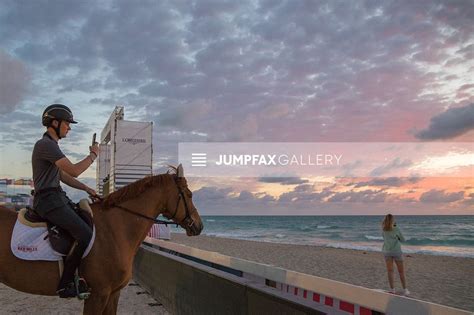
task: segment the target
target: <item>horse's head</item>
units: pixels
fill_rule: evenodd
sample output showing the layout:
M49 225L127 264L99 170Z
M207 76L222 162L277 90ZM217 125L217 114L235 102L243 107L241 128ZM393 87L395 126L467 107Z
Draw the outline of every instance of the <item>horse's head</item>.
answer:
M170 190L170 195L168 200L167 209L168 209L163 215L168 219L172 220L185 229L188 236L195 236L200 234L203 228L202 220L192 200L192 193L187 185L182 165L180 164L176 170L176 175L173 176L175 184Z

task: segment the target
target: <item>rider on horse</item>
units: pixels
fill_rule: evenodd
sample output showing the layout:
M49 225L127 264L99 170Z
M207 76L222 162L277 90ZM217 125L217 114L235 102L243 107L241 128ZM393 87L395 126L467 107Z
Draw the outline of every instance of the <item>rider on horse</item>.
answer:
M79 266L82 257L93 235L93 231L80 217L73 209L74 205L60 186L60 181L71 187L85 191L92 196L97 196L96 192L91 188L75 179L91 166L98 155L99 149L97 142L89 147L90 153L80 162L73 164L59 148L58 141L66 136L71 129L70 124L75 124L71 110L67 106L60 104L54 104L47 107L43 112L42 123L47 129L42 138L36 142L33 150L32 161L34 188L35 192L33 205L35 210L39 215L53 224L68 231L75 240L76 244L65 260L64 270L57 289L58 295L62 298L76 297L77 293L74 277L75 271Z

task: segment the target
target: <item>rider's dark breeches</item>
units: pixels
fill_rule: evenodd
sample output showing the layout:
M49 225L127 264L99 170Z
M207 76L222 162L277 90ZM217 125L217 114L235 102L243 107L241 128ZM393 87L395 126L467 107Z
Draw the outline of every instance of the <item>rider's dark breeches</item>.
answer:
M43 217L52 223L68 231L77 243L74 249L67 257L64 268L63 275L59 284L59 288L61 288L65 285L73 280L75 271L78 267L81 261L83 255L88 246L93 234L92 230L69 205L65 205L47 212Z

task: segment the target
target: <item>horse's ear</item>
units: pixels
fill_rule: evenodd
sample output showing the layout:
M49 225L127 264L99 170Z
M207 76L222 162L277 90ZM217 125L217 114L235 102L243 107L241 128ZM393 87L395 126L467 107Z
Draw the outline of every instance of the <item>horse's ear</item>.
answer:
M177 168L177 177L180 178L184 177L184 173L182 164L179 164Z

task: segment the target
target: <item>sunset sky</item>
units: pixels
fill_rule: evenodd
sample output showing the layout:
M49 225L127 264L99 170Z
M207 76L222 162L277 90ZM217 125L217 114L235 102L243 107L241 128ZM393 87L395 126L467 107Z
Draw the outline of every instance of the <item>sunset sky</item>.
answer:
M125 106L125 119L154 122L154 170L162 173L165 164L178 164L178 142L467 142L464 158L474 155L474 1L274 1L203 1L0 1L0 178L31 178L31 149L42 133L41 114L47 105L58 102L70 106L78 123L60 145L71 160L77 161L87 154L92 132L100 133L115 105ZM345 178L305 176L275 178L231 177L188 178L197 207L204 214L383 214L388 211L399 214L474 214L474 177L472 173L457 177L438 176ZM80 178L95 187L95 169L91 168ZM379 167L404 167L404 156ZM83 195L71 191L73 199Z

